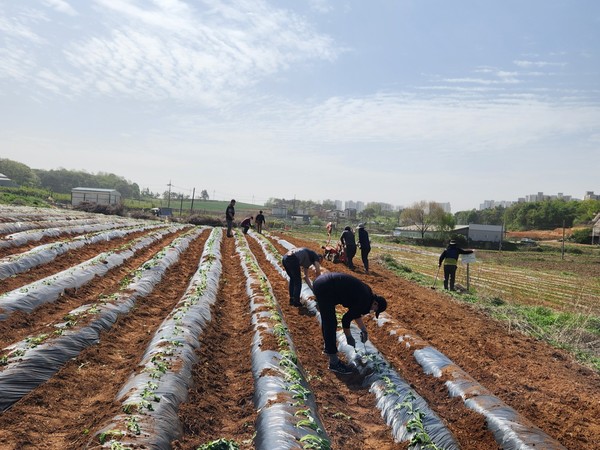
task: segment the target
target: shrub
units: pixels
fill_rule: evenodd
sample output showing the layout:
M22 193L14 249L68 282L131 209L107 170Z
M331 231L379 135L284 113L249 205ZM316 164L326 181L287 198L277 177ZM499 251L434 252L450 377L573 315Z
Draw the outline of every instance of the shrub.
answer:
M92 213L97 213L107 215L111 215L124 216L124 208L123 204L104 205L96 204L97 203L82 202L72 209Z
M211 216L191 215L187 220L188 223L195 225L204 225L216 227L219 227L224 225L221 219L216 217Z
M580 229L573 230L572 234L569 239L570 241L581 244L591 244L591 238L592 228L582 228Z

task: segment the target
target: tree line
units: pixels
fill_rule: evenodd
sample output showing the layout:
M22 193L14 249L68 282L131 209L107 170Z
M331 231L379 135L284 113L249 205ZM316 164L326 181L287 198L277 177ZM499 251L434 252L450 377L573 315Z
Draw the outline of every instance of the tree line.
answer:
M365 209L358 214L358 218L365 221L380 218L391 224L394 222L400 225L416 225L423 233L434 226L441 230L451 230L456 225L466 225L470 223L489 225L502 225L508 230L553 229L563 227L570 227L588 224L600 210L600 200L564 200L556 199L537 202L517 203L507 208L499 206L495 208L480 210L461 211L454 214L445 213L437 203L421 201L401 211L390 211L388 205L376 202L368 203ZM124 198L139 200L152 198L179 199L182 194L168 191L162 193L153 193L147 187L141 190L138 184L115 174L100 172L95 174L84 171L75 171L62 168L50 170L33 169L22 163L0 158L0 171L21 186L44 189L54 192L66 194L76 187L92 187L118 190ZM336 209L334 200L325 200L321 202L292 199L272 198L265 203L265 207L285 207L291 213L301 210L317 213ZM199 197L205 201L209 198L206 190L201 190Z
M507 208L499 206L494 208L482 210L461 211L455 214L456 224L462 224L475 223L489 225L501 225L510 230L530 230L534 229L549 230L563 227L586 226L600 211L600 200L568 200L555 199L536 202L529 202L517 203Z
M33 169L22 163L8 159L0 159L0 172L22 187L44 189L54 193L70 194L72 189L78 187L89 187L105 189L116 189L124 198L138 200L150 199L177 200L181 198L189 199L190 195L178 193L170 190L160 193L151 191L147 188L140 189L139 185L115 174L102 172L94 173L83 171L69 170L62 168L49 170ZM202 190L199 194L199 198L203 200L209 200L208 190Z

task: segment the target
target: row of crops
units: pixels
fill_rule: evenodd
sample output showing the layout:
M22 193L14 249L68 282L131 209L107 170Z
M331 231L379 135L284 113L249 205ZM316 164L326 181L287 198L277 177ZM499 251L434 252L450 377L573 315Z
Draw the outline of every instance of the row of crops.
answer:
M0 350L0 412L5 412L52 377L86 348L98 344L117 321L132 314L141 300L155 292L167 275L193 244L204 240L202 254L183 294L156 328L133 373L120 388L113 402L120 404L119 413L109 418L89 436L87 446L91 448L167 448L185 432L177 412L188 396L192 371L202 351L201 337L212 319L222 274L223 231L218 229L91 217L73 217L63 222L55 216L52 228L46 228L48 216L19 209L5 209L2 214L4 230L0 247L0 282L51 264L62 255L116 239L125 239L125 243L65 269L8 291L0 290L0 323L60 301L66 292L75 292L117 270L137 255L153 247L152 255L123 277L114 292L77 306L58 320L45 322L43 329L11 342ZM291 244L274 236L267 237L250 232L247 236L236 232L236 257L245 275L249 312L253 328L251 367L254 381L254 404L257 414L254 449L292 448L330 448L331 444L315 400L319 392L314 392L290 334L284 310L258 260L265 259L281 279L286 279L275 244L291 249ZM374 397L378 411L389 427L392 439L416 449L460 449L454 436L414 388L404 380L373 343L367 342L363 350L348 346L341 330L338 334L338 346L362 377L364 385ZM384 314L375 322L400 346L410 345L424 373L439 377L442 372L452 371L454 382L447 384L448 395L463 398L467 407L485 416L489 427L499 445L507 449L543 448L559 450L563 447L499 400L442 354L409 330L405 330L389 315ZM310 320L321 320L308 286L303 286L302 297L312 314ZM251 241L258 243L263 254L259 258L251 250ZM55 240L29 248L30 244L49 239ZM23 231L14 231L16 223L25 224ZM73 225L75 219L90 222ZM126 240L133 233L142 233L137 237ZM358 338L358 329L351 330Z

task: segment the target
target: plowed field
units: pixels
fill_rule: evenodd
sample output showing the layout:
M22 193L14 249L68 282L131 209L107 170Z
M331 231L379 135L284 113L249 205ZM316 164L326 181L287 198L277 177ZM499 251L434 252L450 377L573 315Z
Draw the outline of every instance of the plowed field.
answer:
M325 270L352 273L388 299L387 321L366 320L371 343L416 393L421 396L453 436L457 448L477 450L517 448L514 443L500 443L489 418L466 403L473 392L453 397L447 386L455 374L448 368L430 375L415 355L418 350L436 348L491 396L517 413L519 419L548 438L548 446L524 446L518 448L540 448L597 449L600 441L600 375L576 363L569 354L522 335L437 290L422 287L398 277L374 262L370 275L359 268L352 272L342 265L324 261ZM246 246L267 279L286 326L322 426L332 449L412 449L408 440L396 442L391 424L382 415L374 389L363 371L346 377L328 371L319 324L310 308L288 306L287 282L266 255L259 242L265 238L280 255L287 251L280 238L293 245L318 249L314 243L298 240L293 235L260 237L251 234L234 238L221 237L218 246L221 267L215 299L203 330L193 337L198 343L190 373L185 375L186 397L168 423L177 424L171 443L153 448L193 449L220 438L235 440L242 449L257 448L255 439L277 424L260 425L261 410L257 408L257 373L253 372L254 318L248 291L248 282L237 247ZM214 230L207 228L197 234L146 295L140 295L132 308L118 316L111 327L101 332L98 339L64 363L49 377L0 413L0 449L55 449L110 448L99 441L99 433L124 413L120 392L134 374L142 373L141 360L155 336L186 291ZM185 227L170 230L101 276L96 276L83 286L65 290L57 299L27 311L13 311L0 321L0 357L10 354L11 346L32 336L52 335L59 324L76 309L122 291L140 267L191 230ZM126 237L90 245L0 281L0 294L27 289L31 284L79 264L103 252L119 250L124 244L151 232L141 230ZM0 262L32 248L30 244L20 249L0 249ZM23 364L13 357L0 366L0 376L13 364ZM282 444L280 448L325 448L298 442L291 447ZM149 448L144 443L123 448ZM356 352L365 357L361 343ZM136 433L128 426L133 442Z

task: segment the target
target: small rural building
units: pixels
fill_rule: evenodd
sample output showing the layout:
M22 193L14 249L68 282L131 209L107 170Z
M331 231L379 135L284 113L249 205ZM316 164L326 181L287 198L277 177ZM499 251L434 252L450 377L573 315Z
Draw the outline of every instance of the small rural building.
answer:
M273 209L272 207L272 211L271 215L278 218L287 218L288 215L286 207L274 207Z
M4 174L0 173L0 186L5 187L18 187L17 183L16 183L12 180L6 176Z
M121 203L121 195L117 190L111 189L91 188L83 187L72 188L71 199L72 206L76 206L82 203L94 203L100 205L115 205Z
M470 223L468 226L468 233L467 237L469 241L486 242L501 242L503 237L503 226L499 225L486 225L474 224Z
M291 220L298 222L301 222L305 224L309 224L310 222L311 216L307 214L294 214L290 216Z
M393 236L400 237L404 237L414 239L421 239L421 232L420 228L416 225L410 225L412 226L396 227L393 231ZM440 232L436 226L431 226L424 234L424 238L438 239L443 237L442 232ZM455 227L452 231L453 234L461 234L467 237L468 233L468 226L464 225L460 225Z
M600 213L598 213L592 220L592 243L600 243Z
M467 225L457 225L452 231L452 235L463 235L468 241L479 242L501 242L503 235L503 227L500 225L490 225L471 224ZM421 232L418 226L412 225L413 226L397 227L393 230L393 236L403 237L417 239L421 239ZM436 226L431 226L425 233L424 237L427 238L439 239L443 236Z

